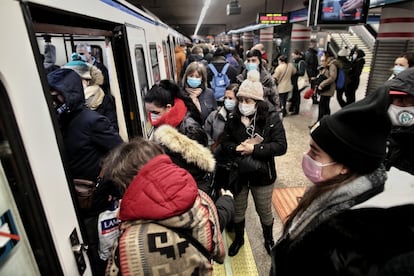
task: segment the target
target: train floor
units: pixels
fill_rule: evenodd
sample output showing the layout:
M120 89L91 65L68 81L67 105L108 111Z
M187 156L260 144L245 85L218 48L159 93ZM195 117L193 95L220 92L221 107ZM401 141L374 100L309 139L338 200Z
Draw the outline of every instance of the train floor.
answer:
M283 224L280 216L289 212L293 207L296 198L303 190L310 183L304 175L301 166L301 161L303 153L308 149L309 141L309 130L308 126L315 122L318 114L318 106L312 104L312 100L303 99L303 94L302 92L301 106L299 115L289 115L285 117L283 122L286 133L288 145L288 149L286 154L276 158L276 167L278 178L274 184L273 201L274 224L273 229L273 233L275 241L280 237ZM270 256L265 252L264 242L261 225L255 209L253 200L250 194L246 216L246 226L245 243L236 256L232 257L227 256L223 265L214 264L214 275L231 275L244 276L257 275L261 276L268 275L270 270L271 262ZM356 96L357 100L364 97L369 73L364 71L361 75L360 84ZM332 114L340 109L335 95L331 99L330 105ZM225 240L229 248L235 233L228 233L224 232ZM281 205L285 204L287 209L280 208L275 209L276 201ZM292 188L294 187L301 187L297 189L288 189L289 193L278 193L286 188ZM282 202L278 199L281 194ZM283 202L283 198L287 199L287 202Z

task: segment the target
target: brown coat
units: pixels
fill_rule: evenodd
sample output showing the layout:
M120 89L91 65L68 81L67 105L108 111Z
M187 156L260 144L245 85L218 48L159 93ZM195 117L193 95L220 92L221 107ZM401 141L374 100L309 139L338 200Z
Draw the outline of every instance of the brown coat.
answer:
M333 61L330 61L327 67L323 69L322 73L328 78L322 82L321 83L320 85L323 89L323 87L330 86L329 90L327 90L321 93L322 96L332 96L335 94L337 73L338 73L337 66L338 66L335 60L331 60Z

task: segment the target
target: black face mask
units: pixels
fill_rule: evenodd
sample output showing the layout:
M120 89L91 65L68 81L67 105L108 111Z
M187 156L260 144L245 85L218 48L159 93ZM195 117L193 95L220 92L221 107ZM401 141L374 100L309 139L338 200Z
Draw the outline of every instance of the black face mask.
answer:
M66 103L62 102L62 100L59 96L61 95L57 94L52 94L52 103L55 110L58 115L60 115L68 110Z

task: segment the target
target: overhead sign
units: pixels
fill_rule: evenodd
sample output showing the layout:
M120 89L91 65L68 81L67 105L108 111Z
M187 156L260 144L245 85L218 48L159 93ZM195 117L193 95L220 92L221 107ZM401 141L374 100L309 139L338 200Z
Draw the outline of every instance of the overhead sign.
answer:
M260 24L283 24L288 23L288 16L287 14L277 13L259 13L257 23Z

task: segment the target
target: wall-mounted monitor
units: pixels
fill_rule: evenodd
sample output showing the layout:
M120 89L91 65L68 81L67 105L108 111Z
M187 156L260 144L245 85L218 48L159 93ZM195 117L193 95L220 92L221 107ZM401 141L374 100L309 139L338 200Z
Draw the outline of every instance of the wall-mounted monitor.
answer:
M360 0L356 1L346 0L318 0L316 7L317 11L316 13L315 25L347 25L364 24L366 23L369 7L369 0ZM352 6L348 4L353 3Z

